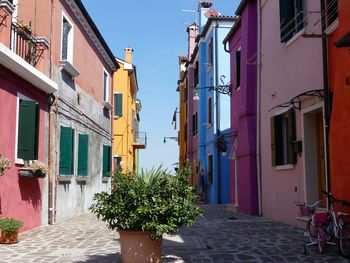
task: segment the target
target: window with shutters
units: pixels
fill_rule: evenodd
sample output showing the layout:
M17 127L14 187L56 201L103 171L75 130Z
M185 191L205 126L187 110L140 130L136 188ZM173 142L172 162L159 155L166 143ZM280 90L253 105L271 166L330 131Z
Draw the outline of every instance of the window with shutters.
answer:
M280 27L281 43L286 42L290 40L294 35L304 28L304 19L303 4L303 0L279 0L280 14Z
M114 110L115 108L114 116L117 117L121 117L122 115L122 93L115 93L114 96Z
M208 67L211 67L213 64L213 37L211 37L211 38L208 45Z
M107 71L104 70L103 75L103 101L109 101L109 76L107 72Z
M60 135L60 155L59 170L59 174L62 175L73 175L74 173L74 129L67 127L61 126Z
M77 175L80 176L88 176L88 161L89 141L89 136L85 134L79 134L78 143L78 168Z
M61 60L66 60L70 62L74 61L73 60L73 27L67 16L63 14L62 17L62 33L61 40L62 38L61 49Z
M209 154L208 157L208 174L207 172L208 178L208 184L212 184L213 182L213 158L212 154Z
M116 156L112 159L114 159L114 169L120 169L121 167L121 165L122 157Z
M235 65L236 69L235 67L236 83L236 89L238 89L240 88L241 72L241 49L238 49L235 53L235 63L236 61Z
M212 97L209 97L208 102L208 124L212 124Z
M106 145L103 145L103 163L102 176L104 177L108 177L110 176L111 166L111 147Z
M295 114L294 109L289 109L287 112L277 115L271 118L271 142L272 164L273 166L277 166L291 164L296 164L296 155L294 151L293 144L296 138L295 123Z
M325 2L325 3L324 22L327 28L329 27L338 20L338 0L324 0Z
M18 109L17 140L17 159L28 160L38 160L39 128L39 104L36 102L19 95Z

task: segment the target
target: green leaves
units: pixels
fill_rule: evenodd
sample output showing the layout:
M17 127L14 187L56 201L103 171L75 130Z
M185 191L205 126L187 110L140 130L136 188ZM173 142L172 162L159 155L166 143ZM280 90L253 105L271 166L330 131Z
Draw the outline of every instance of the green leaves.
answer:
M15 219L13 218L1 218L0 221L0 229L5 232L9 233L13 232L17 230L23 226L23 222Z
M196 197L195 190L188 183L188 178L191 172L189 166L179 170L177 174L174 176L160 166L158 169L144 170L142 169L140 174L136 175L130 172L124 173L120 171L116 171L113 177L112 189L111 193L103 192L94 194L94 204L90 207L91 211L108 224L111 229L117 228L127 230L134 230L151 231L151 238L157 238L161 236L165 233L175 233L183 224L192 225L195 221L196 217L203 214L202 209L193 203Z

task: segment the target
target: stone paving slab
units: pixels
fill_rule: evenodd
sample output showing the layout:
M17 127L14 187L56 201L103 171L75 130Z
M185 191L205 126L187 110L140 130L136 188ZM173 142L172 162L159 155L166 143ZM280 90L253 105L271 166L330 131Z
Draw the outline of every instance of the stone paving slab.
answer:
M205 217L199 218L192 228L184 227L175 235L164 235L162 263L205 262L319 262L349 262L338 255L336 247L327 247L324 254L320 255L314 246L306 256L303 252L303 246L307 241L303 234L303 230L296 227L260 217L251 217L228 211L225 206L214 206L204 205ZM46 226L21 234L19 243L12 245L0 245L0 263L10 262L17 263L46 262L68 263L72 262L83 263L89 263L120 262L120 246L118 233L107 228L103 222L97 220L94 215L87 214L52 225Z

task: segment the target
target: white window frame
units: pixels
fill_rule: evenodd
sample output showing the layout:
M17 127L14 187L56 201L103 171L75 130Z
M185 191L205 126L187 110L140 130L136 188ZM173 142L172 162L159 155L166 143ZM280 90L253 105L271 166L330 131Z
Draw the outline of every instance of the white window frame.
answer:
M103 101L109 102L109 97L110 89L109 84L110 86L110 77L107 71L105 70L107 69L103 69L102 79L103 93ZM106 80L106 84L104 81L105 74L107 76ZM104 85L106 85L106 92L105 94L105 89Z
M63 21L64 19L68 21L68 22L71 26L72 27L70 33L69 31L67 42L68 40L67 47L67 59L65 59L71 63L73 63L73 55L74 37L74 25L70 18L69 20L68 14L67 16L62 10L61 25L61 29L60 54L60 59L62 62L62 55L63 47L62 43L63 39Z

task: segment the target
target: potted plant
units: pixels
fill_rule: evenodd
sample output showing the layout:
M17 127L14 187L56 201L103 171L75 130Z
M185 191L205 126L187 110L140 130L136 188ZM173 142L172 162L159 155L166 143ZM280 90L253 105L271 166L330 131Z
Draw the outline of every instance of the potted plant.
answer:
M6 218L2 217L4 218L0 218L1 239L1 243L5 244L9 244L18 243L18 229L23 226L23 222L15 219L13 218Z
M178 170L176 175L172 175L166 170L161 167L147 171L143 170L138 174L117 170L112 177L112 188L111 192L106 192L96 193L94 197L94 202L90 209L101 220L107 222L110 229L117 229L120 235L121 249L121 256L122 262L160 262L161 252L162 235L166 233L170 234L175 232L182 226L186 224L191 226L195 221L196 217L203 213L202 209L193 203L196 198L196 192L188 183L188 178L191 172L188 164L186 167Z
M20 175L23 176L35 177L40 178L44 178L48 170L48 168L45 163L35 160L30 162L25 162L25 163L24 167L20 169Z
M0 176L2 176L6 170L11 168L11 164L9 159L2 156L4 155L0 154Z

